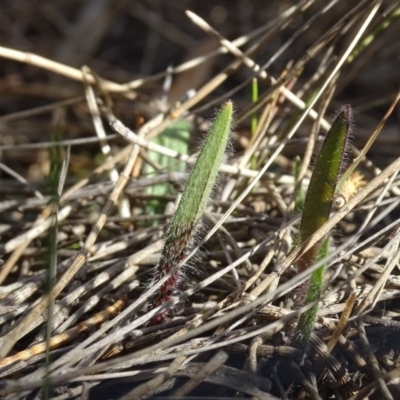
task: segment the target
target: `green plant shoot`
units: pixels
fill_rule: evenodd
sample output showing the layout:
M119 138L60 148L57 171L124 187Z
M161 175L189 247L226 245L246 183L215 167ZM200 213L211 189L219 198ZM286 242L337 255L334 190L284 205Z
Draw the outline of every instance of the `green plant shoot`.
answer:
M153 282L156 283L168 274L172 272L171 276L160 288L149 302L153 308L163 304L170 300L178 288L182 275L182 268L174 269L185 257L189 251L200 220L209 199L217 177L219 168L223 158L228 141L232 122L232 104L229 100L219 113L209 133L192 171L166 235L166 239L159 263L157 266ZM155 325L163 322L167 312L166 310L153 317L150 324Z
M345 167L344 159L351 126L351 107L348 105L343 107L333 122L320 150L306 195L300 225L300 243L304 242L316 232L329 218L331 208L335 193L336 185ZM297 328L296 337L304 348L308 342L318 310L317 304L301 315ZM305 300L305 304L309 304L319 299L322 292L324 265L312 274L308 286L308 290ZM321 241L301 256L297 263L298 271L301 272L313 265L321 249L323 256L329 249L321 248ZM328 246L327 242L322 241L323 247ZM300 298L304 298L303 294L299 292ZM302 290L307 287L303 285Z

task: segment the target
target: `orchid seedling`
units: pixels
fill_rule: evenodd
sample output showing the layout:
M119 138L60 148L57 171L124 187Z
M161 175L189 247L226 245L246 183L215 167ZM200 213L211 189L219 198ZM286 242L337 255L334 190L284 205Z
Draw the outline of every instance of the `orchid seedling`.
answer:
M328 221L335 196L336 186L345 168L345 156L350 134L352 113L350 104L342 108L334 120L326 136L318 155L315 166L305 198L299 230L300 238L300 244L304 242ZM300 301L304 301L305 305L318 301L322 292L324 271L326 267L322 266L313 272L307 285L300 286ZM304 348L308 343L318 311L318 302L301 315L297 327L295 337L298 344ZM302 272L326 256L329 249L329 236L316 244L303 254L297 261L298 273Z
M169 274L169 278L165 281L150 301L151 307L155 308L168 302L178 290L182 275L182 267L176 268L189 253L202 216L211 194L217 178L220 165L223 159L228 142L232 121L233 107L229 100L218 113L191 173L174 216L167 231L165 243L152 281L156 283ZM150 325L162 324L169 310L165 309L151 319Z

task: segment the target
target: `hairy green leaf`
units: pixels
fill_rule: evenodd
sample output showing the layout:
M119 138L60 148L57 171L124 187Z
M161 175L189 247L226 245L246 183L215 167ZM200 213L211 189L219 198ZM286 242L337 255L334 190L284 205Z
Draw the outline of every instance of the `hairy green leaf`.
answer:
M351 126L351 109L349 105L343 107L333 122L320 150L306 195L300 225L300 244L310 237L328 220L335 194L336 185L345 167L344 159ZM308 341L318 310L317 304L305 312L300 318L297 329L296 336L304 347ZM308 290L304 303L309 304L319 299L322 290L324 265L312 274L308 286ZM297 260L298 271L301 272L313 264L321 247L320 241ZM300 298L304 297L301 290L305 290L307 286L303 285L299 294ZM322 253L327 254L327 249Z
M170 299L178 287L181 276L181 268L173 270L185 257L189 250L199 222L210 196L218 174L219 167L222 161L227 144L232 121L232 102L227 102L218 115L212 127L195 164L167 233L165 243L159 263L156 268L154 280L155 283L171 272L170 277L161 287L151 301L152 308L166 303ZM167 311L163 311L152 319L151 324L160 324L164 319Z

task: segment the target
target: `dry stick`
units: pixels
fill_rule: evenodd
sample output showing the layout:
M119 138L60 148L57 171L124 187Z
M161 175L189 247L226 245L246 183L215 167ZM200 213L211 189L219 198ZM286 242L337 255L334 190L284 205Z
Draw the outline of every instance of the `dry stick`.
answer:
M95 289L100 286L102 286L100 290L84 300L86 301L59 326L54 331L54 333L60 333L67 329L72 324L77 322L79 318L83 316L97 305L106 294L118 288L123 283L128 280L130 280L130 287L135 281L133 280L139 267L135 265L132 265L128 267L124 261L122 261L114 265L110 268L100 273L94 278L85 283L64 297L59 303L61 305L70 305L77 301L82 296Z
M274 330L269 329L265 332L263 332L255 337L251 342L249 346L248 358L247 360L249 368L252 373L257 373L257 357L259 350L260 346L273 335L280 331L286 325L282 322L281 325L277 324ZM273 319L278 320L284 316L290 314L290 310L282 309L278 310L273 306L269 305L270 306L262 307L262 315L270 315ZM294 326L290 320L288 325ZM270 311L265 312L267 307Z
M259 68L261 67L248 57L228 40L223 37L220 33L215 30L205 21L191 11L186 11L186 13L191 20L202 29L214 37L237 58L253 71L257 73L260 78L268 80L272 84L276 84L278 81L274 78L268 75L266 71ZM306 109L306 104L293 93L284 86L280 86L279 91L284 94L286 98L301 110ZM314 119L318 119L318 113L311 108L308 115ZM330 125L324 118L322 121L324 129L329 129Z
M3 47L0 47L0 56L1 56L34 65L38 67L46 69L80 81L84 79L81 71L30 53L25 53ZM216 86L224 81L228 75L223 77L224 73L217 75L215 80L202 88L196 96L188 101L175 111L175 118L180 116L189 108L199 101ZM105 90L119 92L123 92L139 86L146 81L140 80L123 85L119 85L109 81L102 80L102 84ZM161 131L171 122L168 119L157 128L153 129L149 138ZM294 9L287 10L287 19L297 9L301 9L308 1L301 3ZM231 74L242 62L232 64L226 71L230 70ZM294 95L290 94L292 99L300 104L303 102ZM89 77L89 83L95 83L96 78L91 75ZM253 46L246 54L253 52L257 46ZM311 110L311 118L316 113ZM305 107L304 102L301 108L302 110Z
M109 324L105 324L98 330L68 353L56 361L51 365L51 369L57 368L61 365L63 370L69 366L75 364L84 357L90 355L95 351L116 342L118 340L125 337L137 327L144 324L150 318L159 312L162 306L156 308L142 317L138 318L133 322L123 327L116 332L100 340L104 333L112 328L123 319L126 319L127 316L132 315L137 308L142 305L141 299L131 305L122 312ZM43 371L39 370L34 373L35 376L42 376ZM85 347L93 342L97 342L95 344L85 349ZM150 291L144 302L151 295ZM160 240L160 250L162 247L162 243Z
M111 126L114 130L130 142L138 145L148 150L153 151L166 156L180 160L189 164L194 164L196 160L195 157L186 155L166 147L159 145L139 136L117 119L111 111L105 107L102 108ZM227 164L221 164L220 171L228 174L254 178L258 175L257 171L245 168L234 166ZM279 178L273 173L265 173L264 176L269 179L285 184L292 183L292 178L288 176L284 176Z
M82 71L48 59L32 53L26 52L22 52L17 50L4 47L0 47L0 57L10 59L38 67L55 73L77 81L83 81L83 76ZM138 79L124 84L118 84L111 81L103 80L104 85L104 89L110 92L126 92L137 88L148 82L165 78L166 72L161 72L150 77ZM279 24L280 21L286 19L295 14L300 6L292 6L271 22L247 35L244 35L233 42L235 46L242 46L252 39L258 36L275 25ZM220 48L208 54L186 62L172 69L171 73L176 74L195 67L209 58L219 54L227 53L226 48ZM96 81L95 77L89 75L89 83L93 85ZM8 117L4 116L1 120Z
M23 278L19 281L9 285L1 287L1 300L7 304L5 305L20 305L25 302L24 306L29 306L26 304L26 300L41 287L44 279L45 274L45 270L41 270L36 276ZM72 261L74 257L70 257L59 264L58 271L63 273L67 268L67 267ZM19 313L15 314L18 315Z
M4 245L0 245L0 251L7 253L13 251L21 245L25 244L26 241L30 241L34 239L44 232L47 231L51 223L48 217L50 214L51 206L47 206L42 212L35 222L30 230L10 240L6 243ZM59 211L58 216L59 221L61 221L68 217L72 210L72 206L67 205Z
M232 263L232 258L224 242L220 233L218 233L217 236L218 239L223 251L228 264ZM231 271L233 280L236 286L236 289L239 290L241 289L241 285L239 275L236 268L235 268Z
M383 289L386 281L390 275L391 269L388 272L381 275L378 280L364 299L362 303L359 304L354 314L360 314L361 312L365 312L366 307L372 303L372 300L375 296L375 301L377 301L379 296ZM375 211L383 196L389 189L393 180L397 175L399 171L395 171L395 173L388 180L385 186L375 202L375 206L370 211L366 217L361 227L355 235L351 238L351 242L354 243L360 237L363 232L363 227L366 226L372 215ZM373 258L367 265L360 269L354 274L352 279L359 275L368 268L375 262ZM392 246L391 242L386 247ZM397 246L398 244L398 240L396 240ZM358 247L359 247L363 244L359 244ZM378 255L376 258L380 257Z
M317 236L313 235L310 242L311 246L307 244L306 249L307 250L312 247L312 246L319 241L314 239L317 238L322 239L334 226L338 222L349 212L358 205L353 199L360 201L360 202L374 190L373 187L377 187L383 183L390 175L397 173L396 167L400 166L400 159L385 170L385 174L376 177L370 184L373 182L372 186L366 185L368 186L367 191L364 191L365 187L341 209L335 214L331 218L327 223L326 228L325 225L316 232ZM264 283L265 287L279 277L289 266L287 263L289 261L293 263L296 259L292 259L292 253L282 264L277 266L276 270L270 276L265 279ZM361 275L362 271L369 268L369 262L363 269L358 271L351 279L353 279L357 276ZM347 243L346 247L349 247L356 238ZM303 250L298 255L301 256ZM298 248L295 252L297 255ZM315 265L312 269L315 270ZM302 245L300 249L303 249ZM374 261L373 259L372 265Z
M271 387L271 381L267 378L253 375L238 369L222 365L214 375L207 376L204 380L207 382L212 383L218 387L223 386L245 394L253 396L258 400L279 400L275 397L268 393ZM190 363L185 370L178 371L177 375L182 376L193 377L201 368L203 364ZM220 397L211 397L215 399Z
M170 379L178 370L181 366L186 357L178 356L171 364L166 371L163 372L156 377L149 381L139 386L122 397L120 400L134 400L139 399L148 392L156 390L159 387L166 381Z
M54 70L60 73L64 73L69 77L69 72L72 74L71 77L82 79L83 74L79 71L72 68L66 67L61 64L55 63L37 56L32 55L32 57L28 57L26 54L14 51L8 52L1 52L2 48L0 46L0 55L7 56L16 56L14 57L10 57L20 61L29 60L33 64L37 66L45 68L49 67L52 71L54 66ZM106 89L111 90L114 88L110 88L106 81L102 81L102 83ZM90 83L94 83L94 78L90 75L88 79Z
M59 108L63 108L67 106L79 103L84 100L84 96L78 96L70 99L61 101L57 101L48 105L40 106L31 108L27 110L14 112L0 117L0 123L9 122L9 121L18 120L42 114ZM11 145L14 146L20 148L20 145ZM65 141L61 141L58 143L65 143ZM0 149L4 148L1 145Z
M71 195L79 190L89 183L90 179L94 176L98 175L107 170L111 168L118 163L122 161L129 156L132 152L132 146L128 145L111 158L95 169L88 177L83 179L75 184L69 189L65 192L61 198L60 202L66 201Z
M129 329L121 328L115 338L111 334L101 341L98 340L107 332L122 320L133 313L133 312L137 307L137 302L128 307L113 319L112 323L105 324L99 329L93 333L85 340L68 353L61 357L53 363L51 364L50 369L54 369L62 365L65 366L61 369L66 369L65 364L72 361L74 363L80 360L87 355L91 355L92 351L88 351L84 352L82 349L89 344L97 340L97 345L93 351L100 349L113 343L126 335L127 332L131 332L134 328L127 327ZM126 268L133 267L138 262L146 258L149 253L157 252L161 250L164 242L160 240L137 252L128 258ZM44 370L40 369L32 373L31 379L42 374Z
M119 263L106 271L101 273L66 296L57 303L58 313L62 313L66 309L70 309L73 304L82 296L86 294L90 290L94 290L101 285L103 286L100 290L85 301L83 305L66 319L64 317L58 326L54 326L53 334L55 335L63 332L68 329L72 324L76 323L83 316L87 315L100 301L105 296L101 296L118 287L118 282L127 275L131 278L138 268L132 267L124 270L124 263ZM36 324L38 325L44 321L45 317L41 315Z
M199 89L195 95L177 108L172 111L170 116L164 120L161 124L151 131L147 136L148 139L150 139L158 134L163 130L170 124L171 120L179 118L184 115L187 111L203 99L217 87L223 83L226 79L242 65L242 60L236 60L227 67L220 73L213 78L206 84L203 87ZM246 51L246 55L252 54L256 50L261 46L262 38L259 43L257 43L252 46ZM300 9L304 4L308 3L308 0L305 0L297 6Z
M326 346L327 348L327 353L330 354L343 332L345 328L354 306L356 298L356 292L352 291L347 301L339 321ZM316 370L318 374L323 366L325 360L321 358L321 359L317 361Z
M331 336L327 344L327 353L331 353L336 344L345 328L348 320L352 312L356 299L356 292L352 291L347 301L344 309L335 330Z
M361 390L347 400L363 400L369 398L370 395L375 392L378 387L378 383L375 381L371 383L362 388ZM388 384L392 382L397 385L400 378L400 367L394 369L388 373L383 377L384 382Z
M167 339L167 341L171 340L176 337L178 337L201 325L205 321L211 318L217 311L222 309L226 305L232 304L232 302L244 292L245 288L244 286L237 290L236 292L232 293L226 298L217 305L210 310L199 318L194 320L191 324L186 326L182 329ZM212 340L212 342L218 341L221 335L215 335ZM238 321L235 325L238 325L242 322ZM241 259L245 259L245 257L240 257ZM254 310L250 315L254 314ZM229 328L233 330L233 327Z
M221 346L221 344L211 346L207 346L207 348L198 349L186 351L181 354L190 354L194 353L195 354L199 351L205 351L209 350L213 348L217 348ZM273 329L276 331L277 328L273 326L269 326L267 327L261 328L260 330L255 333L249 333L251 334L246 336L250 337L253 336L258 333L262 332L266 329L270 330ZM294 313L288 315L289 320L295 316L293 315L297 315L298 314ZM281 324L283 327L282 322L282 321L278 321L278 324ZM241 340L245 337L243 335L242 338L236 340ZM170 341L171 338L170 338L165 341ZM149 361L148 355L147 357L147 361ZM235 338L233 342L235 342ZM225 344L227 343L226 341Z
M146 78L141 78L124 84L127 90L131 90L141 86L146 83L156 80L163 79L168 74L173 74L175 75L193 68L201 64L211 58L219 54L226 54L228 51L223 47L221 47L211 52L188 61L182 64L172 68L168 71L164 71ZM233 42L235 46L240 47L248 43L253 39L260 35L276 26L280 26L281 22L288 19L299 11L300 7L298 4L289 8L268 23L248 34L242 36L234 40Z
M148 3L150 7L146 7L139 2L129 2L130 7L127 7L127 13L131 14L134 19L139 19L143 25L147 25L150 30L159 33L165 39L180 46L184 49L191 49L196 48L199 44L198 40L194 38L191 34L187 33L173 21L169 22Z
M181 387L174 392L170 396L178 398L186 396L196 388L203 381L205 377L212 374L221 366L226 362L228 358L228 354L226 352L219 350L198 372L198 373Z
M339 87L340 94L346 88L363 73L362 69L373 64L376 60L376 58L386 57L388 63L392 62L391 52L380 53L383 47L387 47L389 43L393 43L397 38L399 34L398 14L399 4L397 0L390 0L384 3L386 8L382 12L379 19L375 23L368 35L363 40L359 47L350 60L351 66L341 81ZM381 99L385 97L384 94Z
M219 311L223 309L227 305L241 294L243 290L238 290L229 295L215 306L206 312L205 314L201 315L197 318L169 337L168 340L181 336L185 334L191 330L199 326L209 319ZM198 355L196 354L188 358L185 362L185 364Z
M0 57L11 59L17 61L38 67L77 81L83 81L84 77L82 71L37 55L32 53L19 51L1 46L0 47ZM111 81L104 80L104 84L109 91L118 92L125 92L126 88L122 85L120 85ZM94 77L90 75L88 78L90 84L96 84Z
M106 115L112 128L127 140L140 146L148 150L156 152L169 157L178 159L179 160L190 164L194 164L196 160L193 156L182 154L176 151L149 141L149 140L139 136L129 129L108 110L107 109ZM220 171L230 174L236 175L237 174L248 177L253 177L257 176L257 171L245 168L240 168L225 164L221 164Z
M21 175L6 165L0 162L0 170L2 170L19 182L28 189L33 192L34 195L39 199L44 199L44 197L41 192L34 187L30 182Z
M296 40L305 32L309 29L312 28L312 24L322 15L327 13L339 0L332 0L327 4L311 16L309 20L303 22L298 30L283 44L279 46L279 50L276 51L273 56L269 59L267 63L262 66L262 70L268 69Z
M3 368L17 361L26 361L35 356L44 353L47 349L52 350L56 349L62 346L67 342L71 341L80 334L86 332L94 326L99 325L112 318L125 306L125 299L120 299L112 305L108 307L103 311L97 313L92 317L82 322L77 326L52 337L49 342L45 341L36 344L27 349L5 358L0 361L0 368Z
M61 164L61 170L57 165L62 160L58 160L60 153L60 149L58 146L53 150L58 153L51 155L51 163L54 163L55 171L59 170L56 177L53 177L51 172L49 177L50 181L50 193L51 199L49 205L49 221L51 222L49 236L49 247L48 252L50 256L49 259L49 263L46 269L45 278L48 288L46 291L50 292L54 286L57 274L57 242L58 216L61 196L64 187L69 165L71 148L68 146L63 157L64 158ZM45 368L47 369L50 362L49 355L49 345L53 326L56 322L54 318L55 304L55 300L49 299L47 306L47 324L45 327L46 353L45 362ZM55 131L61 129L61 113L56 113L54 122L53 123ZM53 181L55 179L58 181L56 188ZM57 134L55 134L55 138L57 141ZM48 392L46 388L44 392Z
M319 395L317 390L312 384L305 376L299 366L292 360L290 362L291 366L295 373L295 374L302 385L304 389L312 400L323 400Z
M87 391L91 388L98 385L100 383L98 382L85 382L85 383L77 387L70 387L67 392L62 394L58 396L52 397L52 400L69 400L73 398L80 398L80 400L88 400L87 398L79 397L81 395L86 391Z
M7 253L13 251L23 244L28 244L34 239L44 232L49 228L48 216L50 215L50 208L46 207L42 212L42 214L34 224L34 226L28 231L12 239L5 244L0 246L0 251L3 251ZM106 170L128 156L131 151L131 145L122 150L110 160L109 160L94 170L91 176L98 174ZM87 184L91 177L80 180L63 194L60 200L60 204L62 204L75 192ZM66 206L59 212L58 217L60 221L66 219L72 210L72 206Z
M372 303L371 299L377 299L380 293L384 288L386 282L393 269L395 268L400 258L400 254L399 239L396 239L394 246L396 246L397 250L395 254L391 260L385 268L383 272L371 290L359 306L356 307L355 314L358 315L364 312L368 306Z
M0 285L3 284L3 283L20 257L21 257L24 252L28 247L31 241L27 240L17 247L8 258L6 262L1 266L0 275Z
M289 228L282 228L282 230L276 237L274 241L273 246L267 255L263 260L258 271L252 279L246 282L246 287L250 289L250 282L254 282L254 278L255 276L260 277L276 252L277 250L284 241L284 236L288 237ZM250 298L256 298L262 293L263 293L266 288L261 280L256 284L250 293ZM279 283L279 277L274 281L269 283L268 288L269 291L272 292L276 289ZM277 260L278 265L282 258L282 254L280 252L280 256ZM284 258L286 255L283 255Z
M358 333L364 350L367 354L368 360L376 382L380 390L382 395L385 400L394 400L383 378L382 372L379 368L379 364L372 350L367 337L365 330L363 321L360 318L357 323Z
M250 305L241 307L237 310L231 312L215 321L208 322L199 328L187 334L182 338L177 338L174 340L168 340L167 343L163 342L146 349L137 352L132 355L121 357L119 359L111 361L95 366L73 371L60 376L52 377L53 383L60 383L71 379L82 374L87 374L97 372L107 368L111 368L117 366L121 368L125 367L123 363L128 363L132 365L132 358L136 355L146 357L146 361L150 361L148 355L151 351L163 348L166 344L173 345L187 339L198 335L214 327L220 323L229 320L242 313L251 310L254 306L259 304L268 300L271 296L267 294ZM21 390L21 387L28 389L32 389L42 385L42 379L35 381L31 381L24 383L20 380L14 383L14 381L7 381L2 394L11 392ZM299 311L288 315L281 320L271 324L248 335L247 334L236 340L240 340L257 335L267 330L274 329L277 323L280 324L285 320L289 321L304 310ZM232 340L221 345L219 344L211 346L206 349L199 349L184 352L183 354L190 354L213 349L226 345ZM277 295L289 289L291 286L286 283L277 289ZM307 276L304 271L296 280L304 279ZM307 252L306 243L301 249ZM319 267L318 263L310 271ZM364 190L364 194L368 195L368 190ZM398 168L400 164L400 159L396 167ZM385 170L384 175L390 171ZM353 206L350 201L349 207ZM315 240L318 241L320 237ZM296 252L299 252L299 248Z
M99 110L93 88L89 83L89 76L93 75L89 68L87 66L83 66L82 69L84 87L85 91L86 99L92 119L96 134L99 139L99 143L103 154L109 158L111 151L109 144L105 141L106 135L104 127L101 119ZM118 172L115 167L114 167L109 170L109 176L111 181L115 183L118 179Z
M252 135L243 155L240 158L238 165L241 167L245 167L248 163L252 156L253 158L255 152L259 149L262 142L272 121L273 117L277 112L278 107L277 107L279 96L279 92L272 95L270 102L265 105L257 122L257 128L253 135ZM228 192L223 198L227 199L234 188L234 183Z
M231 247L234 254L237 258L242 257L243 253L240 247L232 235L223 227L222 226L220 230L223 235L224 235L224 239ZM217 221L213 215L213 214L207 211L205 211L204 215L211 223L215 224ZM250 274L253 268L251 263L249 260L245 260L245 261L244 265L248 273ZM227 256L230 253L226 253ZM222 235L221 238L219 239L222 239Z
M352 164L340 180L338 189L340 189L340 186L347 180L357 167L364 158L366 154L379 135L396 106L400 99L400 90L395 97L387 111L384 116L381 120L373 133L366 143L361 151L357 152L358 153ZM395 187L393 192L395 195L399 195L400 191ZM375 167L378 175L381 171Z
M238 163L239 167L245 167L246 165L257 150L265 137L267 130L278 111L279 107L284 103L285 97L277 91L277 92L271 94L271 98L264 107L258 119L256 129ZM221 197L227 199L233 190L238 179L231 179ZM292 89L297 79L295 78L285 84L290 91ZM276 134L267 139L268 144L273 145L276 141ZM284 78L288 71L288 66L280 74L280 79Z
M181 356L196 354L225 347L230 344L234 344L258 334L267 329L276 327L275 322L268 326L264 327L248 334L233 338L220 343L205 347L181 351L177 354L168 354L170 349L167 350L167 354L161 357L159 354L155 355L151 353L144 355L144 357L134 360L140 363L152 362L162 360L166 360ZM132 355L128 355L92 366L80 368L67 372L60 373L59 375L50 377L52 384L57 384L69 381L75 378L86 374L90 374L114 367L125 368L132 364ZM3 395L7 393L18 392L22 390L34 389L43 385L43 378L37 380L29 379L23 379L3 381L3 385L0 389L0 394ZM298 312L294 312L282 318L277 324L285 323L298 316Z
M192 12L187 10L186 13L191 20L202 29L215 38L235 56L240 60L248 67L255 72L263 79L268 80L270 84L274 85L278 83L276 79L270 76L257 64L247 56L249 52L245 53L241 51L229 41L223 37L220 33L215 30L205 21ZM336 24L326 34L322 36L314 46L309 50L309 54L301 59L300 62L295 65L294 70L283 82L292 79L292 75L300 68L301 68L311 55L319 50L319 46L326 40L330 40L341 28L343 23L350 18L351 18L364 7L369 3L365 0L359 4ZM306 104L283 85L276 88L285 95L289 101L301 110L306 109ZM313 119L318 118L318 113L314 110L311 107L308 115ZM324 129L328 130L330 125L326 120L322 119L322 125ZM252 110L246 113L246 115L241 118L246 118L249 114L255 112Z
M278 91L271 94L271 98L265 105L259 118L256 131L250 140L249 146L246 149L244 154L240 160L240 166L245 166L249 160L260 147L262 141L265 137L270 126L273 127L272 122L278 111L284 103L286 99L285 96ZM274 146L278 141L278 135L274 128L269 136L266 139L267 146ZM297 80L297 77L295 77L284 85L290 90L294 87ZM287 75L289 68L288 66L281 74L279 78L282 80Z
M258 355L261 356L271 358L277 356L300 359L304 353L299 349L288 346L282 346L262 345L258 351ZM128 371L122 371L97 374L83 375L70 379L71 382L79 382L91 380L109 379L114 378L131 377L143 371L144 370L135 371L131 369ZM249 346L242 343L238 343L228 345L222 344L221 346L226 350L235 354L243 354L247 352ZM164 355L156 355L165 360L167 358L172 359L176 356L172 354ZM160 360L154 357L144 360L151 362ZM157 372L166 369L162 367L157 369ZM154 372L154 368L146 371ZM181 345L183 349L187 345ZM140 361L140 364L148 363ZM180 349L172 349L177 351ZM182 370L185 366L184 364Z
M102 120L101 120L99 108L96 99L93 89L93 87L88 84L88 78L90 74L92 74L97 80L97 76L91 73L91 71L87 66L82 67L82 71L84 78L85 93L92 119L96 134L100 140L100 144L102 153L109 159L111 154L111 149L108 143L105 141L106 135ZM121 195L118 202L118 207L121 218L129 218L131 215L130 210L130 206L127 197L122 194ZM109 170L109 175L111 182L115 183L118 179L118 170L114 167ZM96 82L100 85L102 82Z
M115 342L99 350L94 352L86 357L82 359L80 364L83 366L92 365L96 363L100 358L106 359L108 358L115 357L125 349L121 341L115 341ZM136 289L140 286L140 282L137 280L133 280L123 288L122 293L127 293L131 292ZM126 319L122 320L118 323L115 322L115 317L109 323L113 323L113 327L109 331L108 335L112 335L119 330L122 325L126 323ZM122 298L125 298L126 294L122 294ZM123 273L122 275L128 276Z
M349 388L356 385L349 379L348 374L346 369L335 357L331 355L327 352L326 345L320 337L314 333L312 333L310 339L310 343L313 349L318 356L324 359L331 372L340 385L345 385L349 387Z
M370 0L362 0L360 3L344 16L312 45L291 69L281 81L274 81L277 83L272 83L271 87L256 103L252 104L242 113L238 119L238 123L244 121L269 99L271 91L276 89L281 90L281 86L285 84L298 74L312 58L314 58L321 50L325 46L336 37L346 24L348 26L356 22L356 17L360 14L363 9L372 4ZM329 125L324 119L321 124L329 129ZM297 107L301 110L305 110L306 106L305 103L303 107ZM312 112L311 118L314 119L315 114ZM363 21L363 16L359 20ZM298 103L291 102L295 105Z
M26 248L30 245L31 241L47 230L50 226L50 222L48 219L50 207L46 207L39 218L30 230L11 240L4 245L4 251L6 252L13 251L7 261L2 267L0 274L0 282L3 282L8 274L21 256ZM110 160L94 170L92 175L99 173L125 158L130 150L130 146L128 146ZM85 185L89 180L89 178L85 178L66 191L62 196L59 203L61 204L74 192ZM67 218L72 210L72 206L65 206L58 214L58 220L61 221Z
M333 290L324 297L322 305L325 307L332 305L336 306L334 312L340 312L344 308L343 305L336 304L350 294L349 290L345 290L349 288L348 284L367 270L373 267L377 261L382 256L378 254L374 257L361 268L360 268L352 275L341 284L340 284L338 288ZM357 287L354 289L356 293L357 297L359 301L366 298L370 296L371 290L376 290L376 282L375 285L365 285L361 287ZM381 300L383 300L395 297L399 291L398 289L386 289L381 296ZM384 251L390 247L393 247L390 241L383 250ZM351 243L347 246L351 246L354 241L350 240ZM324 311L320 314L324 316ZM340 289L345 288L344 291ZM395 223L398 224L398 221ZM393 296L390 294L393 293Z
M369 396L373 394L376 390L380 388L380 383L373 376L370 380L371 384L366 384L363 388L359 388L359 390L352 393L356 393L348 400L360 400L369 399ZM358 353L358 349L355 349L351 341L350 341L343 337L343 347L347 347L352 357L356 360L360 370L367 370L369 374L367 361ZM382 380L381 384L391 384L391 388L398 392L399 390L400 367L398 367L393 369L388 373L382 376ZM374 398L379 398L381 397L371 396Z
M398 170L396 173L392 175L385 185L385 186L377 198L374 202L366 217L364 219L354 238L356 237L359 238L362 234L364 230L368 225L369 222L377 210L387 192L389 192L393 182L396 178L399 172Z
M89 343L95 340L105 332L106 332L109 327L104 326L96 332L84 342L80 344L73 350L69 353L60 359L53 363L52 367L55 367L61 364L63 358L72 359L75 364L78 359L82 358L87 352L87 350L82 352L81 349L85 346L85 342ZM118 332L119 336L114 338L116 341L119 337L123 337L126 333L132 331L136 326L140 326L145 321L153 314L157 312L156 308L150 313L138 319L131 325L123 328ZM112 321L115 322L123 318L131 312L137 305L133 304L129 307L117 317ZM107 338L97 343L95 347L101 348L111 342L112 342L111 338ZM144 296L146 300L151 293L149 290L148 296ZM54 384L58 380L55 376ZM139 300L135 303L141 303ZM158 288L154 287L154 291ZM219 278L217 276L214 280ZM217 274L222 276L223 274ZM63 369L66 369L65 365Z
M92 229L85 242L82 249L78 253L73 263L56 284L50 293L42 297L25 318L17 324L17 325L1 344L0 351L0 358L4 358L19 339L30 331L30 327L45 309L50 301L54 301L61 292L85 263L92 247L105 223L109 214L118 200L120 194L128 182L129 176L139 151L139 147L135 146L132 151L128 161L102 211L102 213L98 221Z
M73 146L91 143L98 143L100 139L93 137L81 137L83 138L75 139L61 140L56 144L53 142L47 141L35 143L20 144L4 145L0 145L0 151L11 150L22 150L41 149L53 147L58 146L64 147L69 146ZM116 139L114 138L119 137L115 134L107 135L106 139L109 140Z

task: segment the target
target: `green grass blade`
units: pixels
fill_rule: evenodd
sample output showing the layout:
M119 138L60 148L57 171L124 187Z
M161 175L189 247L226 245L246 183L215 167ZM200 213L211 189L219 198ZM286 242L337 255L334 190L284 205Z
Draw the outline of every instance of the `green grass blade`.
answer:
M219 168L223 158L228 141L232 120L232 102L227 102L218 115L211 129L192 171L167 234L160 261L156 269L154 280L156 282L172 271L186 255L189 249L198 224L209 199L217 177ZM167 302L176 290L180 279L181 273L180 269L173 273L169 279L163 284L151 302L152 306L156 307ZM154 317L151 323L156 324L161 323L164 319L166 311Z

